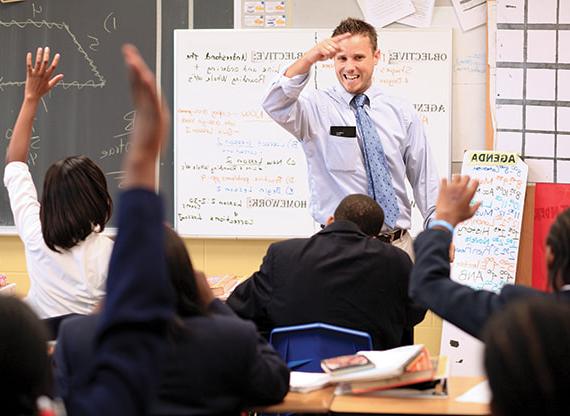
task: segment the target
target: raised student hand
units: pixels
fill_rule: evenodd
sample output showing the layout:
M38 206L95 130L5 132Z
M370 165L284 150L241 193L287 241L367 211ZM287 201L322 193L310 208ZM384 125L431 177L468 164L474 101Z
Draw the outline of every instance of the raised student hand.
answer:
M63 78L63 74L52 76L59 62L60 54L56 54L50 64L50 47L40 48L36 51L35 64L32 60L32 53L28 52L26 56L27 74L25 86L25 99L38 100L55 86Z
M169 113L166 105L159 95L154 75L145 63L139 52L135 46L128 44L123 47L123 54L129 77L132 97L136 112L135 126L131 137L130 148L125 160L126 179L124 185L129 187L138 186L153 188L155 184L155 165L161 146L166 139L169 122Z
M311 64L329 59L334 58L338 52L340 52L341 48L339 44L342 40L346 39L353 35L349 33L345 33L326 39L320 42L311 49L305 53L306 59L310 61Z
M471 180L469 176L465 175L454 175L449 183L445 178L441 180L440 190L436 204L436 211L435 218L447 221L454 227L461 222L466 220L472 217L480 206L480 202L470 204L477 190L479 183L477 180Z

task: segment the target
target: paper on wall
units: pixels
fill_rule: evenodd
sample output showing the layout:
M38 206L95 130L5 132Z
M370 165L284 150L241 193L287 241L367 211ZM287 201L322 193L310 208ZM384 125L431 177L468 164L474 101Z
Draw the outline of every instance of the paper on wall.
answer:
M411 26L418 27L427 27L431 26L434 9L435 0L412 0L415 9L415 13L400 20L397 22Z
M487 23L487 4L486 0L451 0L462 28L465 31L482 25Z
M357 0L366 21L376 27L380 28L397 21L416 12L412 0Z

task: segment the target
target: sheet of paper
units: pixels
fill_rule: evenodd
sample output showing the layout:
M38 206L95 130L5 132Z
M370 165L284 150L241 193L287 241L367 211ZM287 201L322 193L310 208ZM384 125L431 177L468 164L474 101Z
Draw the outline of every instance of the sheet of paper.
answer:
M504 1L500 1L497 5L497 10L496 23L507 23L520 24L524 23L524 0L509 0L508 2Z
M496 35L496 61L503 62L523 62L523 52L524 34L522 30L497 30Z
M526 105L526 130L531 130L554 131L555 111L554 107L545 106L537 105Z
M490 404L491 394L487 380L480 383L466 392L462 395L456 398L456 401L461 402L470 402L475 403Z
M330 374L322 373L313 373L305 372L291 371L290 376L290 387L291 391L306 392L312 391L323 387L330 382L331 378Z
M557 182L563 184L569 184L570 182L570 161L564 160L558 160L557 163Z
M524 162L513 153L506 153L471 150L465 153L461 173L479 180L479 187L473 199L481 202L481 207L473 217L458 226L454 235L455 257L451 271L451 279L477 290L489 290L497 293L506 283L514 283L519 245L528 169ZM483 343L455 327L448 322L443 323L440 354L448 356L450 361L450 373L454 375L481 375L482 371Z
M380 28L399 20L414 13L415 9L412 0L357 0L366 21L376 27Z
M524 74L523 69L517 68L496 68L496 99L523 99L523 80Z
M462 28L465 31L487 23L487 7L486 0L452 0L452 2L459 20Z
M431 25L434 9L435 0L412 0L414 7L416 11L411 15L399 20L398 22L404 24L411 26L418 27L430 27Z
M527 31L527 62L546 63L556 63L556 41L557 31L553 30L534 30L532 31Z
M537 68L527 68L526 91L526 98L529 100L555 100L556 70ZM524 71L521 67L518 71Z

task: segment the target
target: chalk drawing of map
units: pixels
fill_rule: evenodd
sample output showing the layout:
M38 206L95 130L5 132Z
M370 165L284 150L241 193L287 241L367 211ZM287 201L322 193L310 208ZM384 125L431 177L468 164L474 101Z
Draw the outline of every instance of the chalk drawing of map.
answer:
M106 84L105 78L101 75L94 62L89 56L74 34L66 23L62 23L48 22L44 20L38 21L28 19L24 21L4 21L0 20L0 38L5 39L16 38L21 36L20 31L26 31L27 36L37 30L38 36L28 36L32 39L44 39L46 30L56 32L62 36L62 41L58 40L58 51L51 50L55 52L66 50L65 54L71 53L69 51L77 52L82 60L85 62L85 67L78 70L85 73L80 76L83 79L67 80L68 74L64 72L66 77L58 86L65 89L74 88L81 89L86 87L95 88L103 88ZM22 86L25 84L25 73L21 66L16 73L12 74L0 73L0 93L7 87ZM40 45L31 45L29 50L35 53L35 47ZM7 31L14 31L11 33L4 33ZM64 56L62 62L66 61ZM72 59L67 59L70 63ZM75 68L73 72L78 72Z

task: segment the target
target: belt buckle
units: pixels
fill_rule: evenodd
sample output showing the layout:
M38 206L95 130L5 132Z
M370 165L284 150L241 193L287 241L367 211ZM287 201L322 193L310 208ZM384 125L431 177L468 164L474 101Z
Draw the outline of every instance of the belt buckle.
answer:
M401 237L403 234L403 230L401 229L397 229L391 232L381 234L381 235L384 239L384 241L390 244Z

